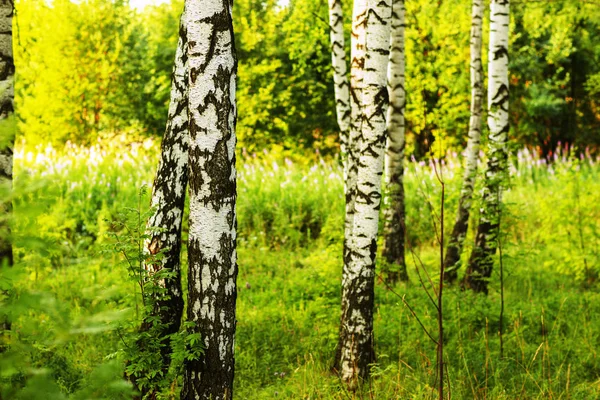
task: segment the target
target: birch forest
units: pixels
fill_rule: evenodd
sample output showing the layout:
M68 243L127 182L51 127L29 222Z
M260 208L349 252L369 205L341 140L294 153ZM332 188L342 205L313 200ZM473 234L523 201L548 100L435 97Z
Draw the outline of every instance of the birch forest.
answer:
M600 0L0 0L0 400L17 400L448 399L600 399Z

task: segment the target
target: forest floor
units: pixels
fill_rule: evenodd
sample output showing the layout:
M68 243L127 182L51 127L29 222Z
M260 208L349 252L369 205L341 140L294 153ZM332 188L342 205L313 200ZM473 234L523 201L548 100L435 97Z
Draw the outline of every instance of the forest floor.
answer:
M291 159L273 153L238 160L238 290L235 399L384 399L435 398L436 349L415 317L434 335L437 315L425 290L433 291L426 274L436 283L439 258L436 230L440 230L440 188L432 164L411 162L407 169L406 192L409 282L387 287L379 274L376 282L375 339L377 358L370 385L357 393L347 393L330 369L337 341L340 306L341 251L343 230L343 182L337 161ZM149 142L123 145L119 151L101 148L19 149L16 154L14 208L15 268L2 268L1 289L11 289L3 305L8 305L13 322L9 349L0 359L0 397L8 399L46 399L129 398L123 378L125 337L139 324L139 288L114 247L114 223L122 214L144 215L150 195L140 187L151 184L157 159L157 145ZM505 195L501 235L505 309L502 324L499 268L496 264L488 297L461 290L458 285L444 288L446 391L453 399L600 399L600 189L600 163L588 155L558 153L552 164L520 150L511 164L511 183ZM444 231L452 230L461 176L456 154L434 168L443 170L446 186ZM181 360L175 360L160 398L179 398ZM474 211L464 259L468 257L477 215ZM499 348L502 325L503 352Z

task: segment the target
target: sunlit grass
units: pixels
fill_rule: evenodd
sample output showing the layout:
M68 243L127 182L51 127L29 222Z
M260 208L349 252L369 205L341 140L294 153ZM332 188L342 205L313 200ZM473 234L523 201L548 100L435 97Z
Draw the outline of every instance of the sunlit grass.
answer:
M347 394L329 370L337 339L344 205L342 171L339 162L313 156L312 163L298 162L269 152L238 157L239 274L236 391L238 398L432 398L435 375L435 348L399 298L378 281L376 289L375 339L378 357L373 383L360 396ZM485 298L450 288L445 295L448 371L453 398L596 398L599 394L600 362L595 354L600 345L599 300L597 277L600 262L600 167L592 155L561 150L550 163L523 149L511 160L511 181L505 193L502 238L506 274L505 359L498 358L499 290L497 274L492 277L490 296ZM158 143L150 139L133 144L117 139L90 147L68 146L64 149L18 147L15 156L15 237L18 262L11 279L21 300L13 341L21 356L12 364L22 372L11 377L18 384L40 367L62 393L75 393L90 384L86 379L98 365L104 365L122 345L118 326L134 316L134 286L117 256L100 252L115 217L124 209L137 207L139 187L151 185L158 155ZM435 231L441 192L436 172L442 172L446 185L446 231L451 230L461 182L460 156L450 153L444 160L410 161L406 167L407 225L410 247L434 276L438 259ZM395 286L395 291L406 298L426 327L435 330L435 315L418 280L412 256L407 257L411 284ZM478 211L475 206L464 258L468 257ZM119 364L110 364L116 371L110 379L120 379ZM175 381L174 394L182 381ZM142 203L150 204L147 193Z

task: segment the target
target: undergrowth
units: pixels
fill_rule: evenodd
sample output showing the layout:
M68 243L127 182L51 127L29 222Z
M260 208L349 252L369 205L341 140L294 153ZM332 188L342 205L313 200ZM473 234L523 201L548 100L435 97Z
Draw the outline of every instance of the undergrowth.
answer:
M1 310L12 320L12 329L3 336L8 349L0 358L0 396L4 399L44 399L131 398L133 389L124 378L131 336L138 330L140 285L130 278L119 254L102 252L121 231L114 223L125 209L137 209L139 188L151 182L157 156L155 143L149 142L108 147L20 149L16 152L13 235L17 265L1 269ZM379 279L376 286L375 338L377 359L371 384L354 394L347 393L330 370L338 334L344 202L341 169L336 160L317 160L311 166L269 154L239 159L238 202L239 261L235 393L239 399L303 398L318 399L378 398L435 398L435 348L402 300L403 295L426 328L435 330L436 314L418 281L413 256L407 255L410 284L399 284L390 291ZM505 273L504 358L499 358L499 278L493 275L488 298L450 287L444 292L446 361L451 398L461 399L555 398L588 399L600 397L600 294L597 279L600 268L600 170L597 159L563 150L551 163L522 150L512 160L510 189L505 193L502 235ZM447 228L451 229L459 193L461 173L457 156L448 155L443 161L412 162L407 166L406 187L408 244L435 280L438 256L434 226L437 216L429 205L440 201L433 164L445 168ZM182 381L176 360L157 398L177 398ZM470 231L463 257L468 257L473 238ZM184 275L186 270L185 243L182 250ZM148 194L142 194L141 205L149 204ZM185 335L179 360L185 356Z

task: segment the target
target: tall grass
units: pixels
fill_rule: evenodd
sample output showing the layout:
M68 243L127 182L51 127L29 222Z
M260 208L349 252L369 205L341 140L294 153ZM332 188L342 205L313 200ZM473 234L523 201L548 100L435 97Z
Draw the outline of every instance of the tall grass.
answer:
M376 289L375 339L378 361L373 367L374 381L360 393L348 394L329 371L338 330L344 200L341 169L337 161L316 158L309 165L267 153L238 159L238 201L239 259L238 330L236 342L236 397L251 399L274 398L433 398L435 383L435 348L400 298L378 282ZM133 286L118 258L99 251L106 243L112 220L125 208L135 208L140 185L151 185L159 148L152 140L132 144L118 139L86 148L68 145L65 149L20 147L16 151L14 236L18 265L0 279L13 292L11 351L0 360L0 388L6 398L35 398L31 393L53 393L68 397L127 398L126 391L106 391L121 384L122 368L119 350L125 322L133 317ZM488 298L455 289L445 291L445 344L450 392L455 399L573 398L587 399L600 397L600 319L600 295L596 279L600 268L600 166L589 154L560 149L550 162L522 149L511 161L511 182L505 194L502 240L506 273L505 356L499 359L499 290L497 277L493 275ZM461 172L459 155L449 154L443 159L408 163L406 171L407 230L409 246L434 276L437 258L435 229L440 190L434 171L443 167L446 184L446 227L451 230L460 188ZM398 285L394 290L406 299L427 328L434 329L437 317L416 277L413 259L407 256L412 283ZM181 382L176 380L162 395L172 399ZM475 204L468 245L479 214Z

